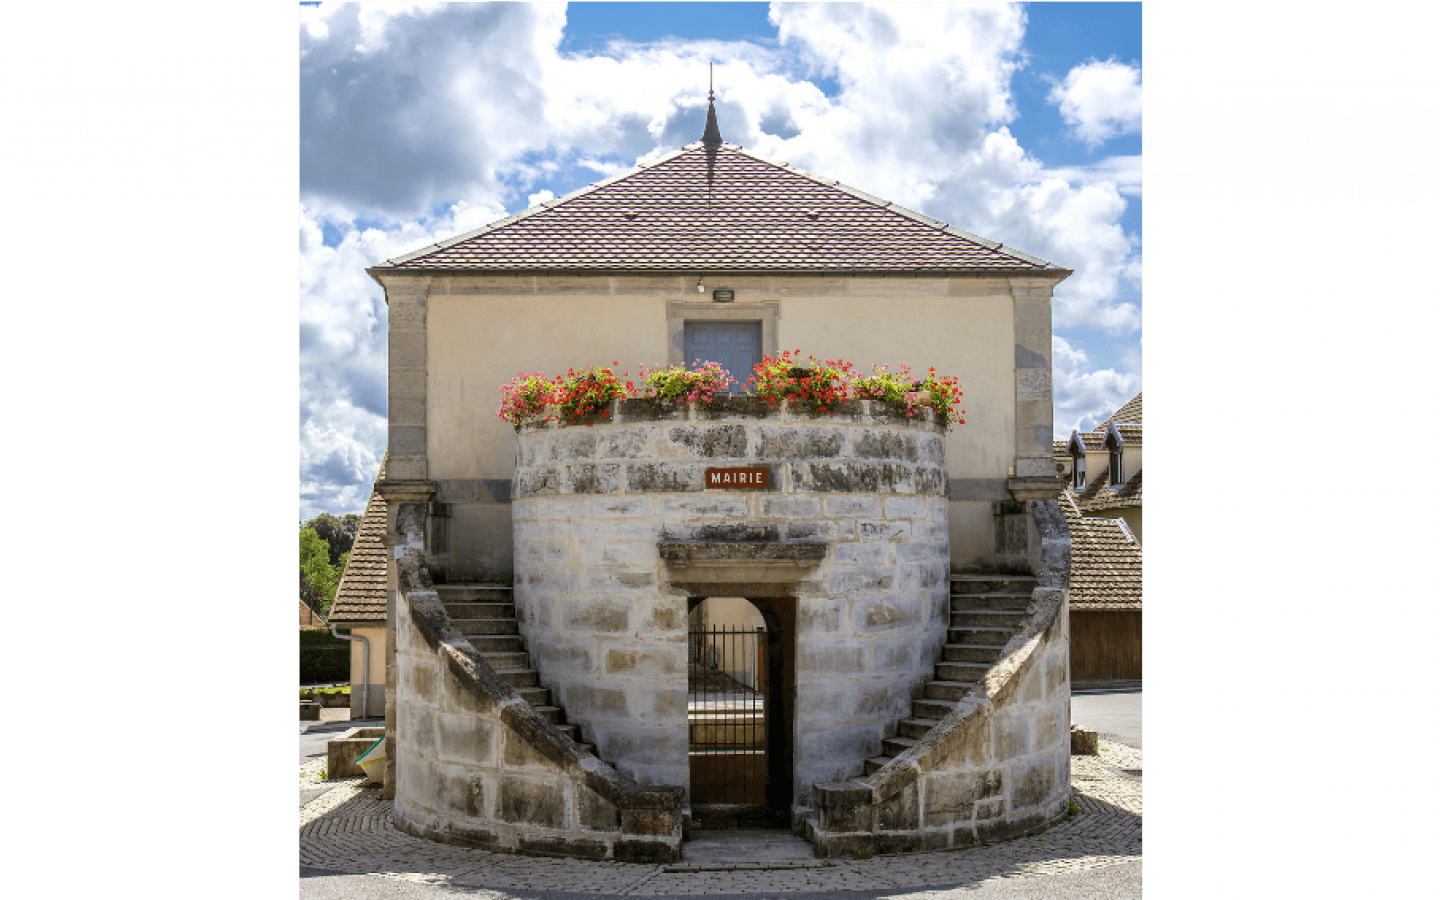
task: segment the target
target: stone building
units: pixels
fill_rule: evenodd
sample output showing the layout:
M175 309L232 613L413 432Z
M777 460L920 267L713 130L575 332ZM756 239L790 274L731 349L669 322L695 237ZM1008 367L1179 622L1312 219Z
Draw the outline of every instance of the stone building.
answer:
M1070 575L1071 678L1076 683L1138 681L1142 679L1142 636L1143 562L1141 544L1141 511L1142 394L1138 394L1088 434L1072 433L1070 440L1054 442L1056 468L1066 486L1061 502L1072 537L1073 550Z
M388 506L390 550L386 718L396 827L414 835L492 849L627 860L676 860L688 827L755 818L793 828L825 855L961 846L1045 828L1068 808L1067 536L1051 448L1051 294L1069 270L721 140L712 102L703 140L617 177L367 270L384 288L389 310L389 461L376 491ZM696 405L621 399L589 427L529 421L517 429L494 416L499 386L517 374L615 362L626 369L724 357L733 374L784 348L870 365L906 363L961 378L967 416L949 434L933 415L875 401L850 401L824 417L739 394ZM747 649L698 644L690 625L711 623L752 637ZM736 779L754 788L738 799L722 793Z

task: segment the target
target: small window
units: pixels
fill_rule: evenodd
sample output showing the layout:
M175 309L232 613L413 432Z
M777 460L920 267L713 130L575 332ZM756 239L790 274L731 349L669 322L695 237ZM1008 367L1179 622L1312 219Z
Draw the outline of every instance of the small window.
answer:
M1113 421L1106 432L1105 445L1109 455L1109 478L1111 486L1118 486L1124 483L1125 479L1123 460L1123 446L1124 440Z
M1072 459L1072 488L1077 491L1083 490L1086 485L1085 452L1083 441L1079 437L1077 431L1073 430L1067 448L1067 452Z

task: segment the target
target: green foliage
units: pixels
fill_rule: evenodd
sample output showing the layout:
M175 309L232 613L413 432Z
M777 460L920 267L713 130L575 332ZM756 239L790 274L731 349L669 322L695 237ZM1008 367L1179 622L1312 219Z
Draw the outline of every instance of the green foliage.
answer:
M350 642L339 640L329 632L300 630L300 684L313 684L348 680L350 676Z
M300 532L300 557L301 597L313 608L327 610L333 601L342 570L330 563L329 545L312 529L306 528ZM319 599L319 604L314 603L312 599Z
M354 513L337 516L327 513L323 513L302 524L302 529L312 529L328 546L328 562L333 566L339 565L343 567L342 558L352 547L357 535L362 516Z

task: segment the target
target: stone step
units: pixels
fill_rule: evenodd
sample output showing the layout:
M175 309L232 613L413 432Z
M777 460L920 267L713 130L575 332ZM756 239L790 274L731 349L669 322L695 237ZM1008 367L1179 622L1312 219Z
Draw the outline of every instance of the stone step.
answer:
M990 666L1001 657L1005 645L965 644L946 644L942 649L942 661L982 663Z
M982 593L951 595L951 611L973 609L1007 609L1023 610L1027 608L1031 599L1031 593L986 592Z
M536 712L553 724L559 725L564 723L564 713L562 709L558 707L545 704L532 704Z
M952 645L983 646L992 646L999 645L1003 648L1015 631L1013 627L979 626L968 626L952 627L947 631L947 644Z
M939 720L956 708L957 702L952 700L928 698L913 700L912 707L912 717Z
M980 610L968 609L951 612L950 627L954 629L980 626L1005 627L1013 629L1024 619L1026 613L1022 610Z
M513 592L513 586L492 583L469 583L465 584L453 584L437 585L436 589L442 603L477 602L509 602Z
M537 686L515 687L516 693L533 707L544 706L550 705L550 691L546 688Z
M924 683L923 701L940 701L952 704L965 696L976 686L977 682L942 680L936 680ZM917 710L914 715L921 717L937 718L938 717L924 715Z
M937 679L941 681L975 683L981 680L990 667L988 663L958 662L942 661L936 664L935 670Z
M514 603L453 602L444 604L447 614L454 618L516 618Z
M868 776L879 770L892 761L894 757L886 756L868 757L864 762L864 775Z
M504 669L495 669L496 674L511 687L517 688L531 688L539 685L539 672L532 668L506 668Z
M515 652L481 652L482 657L491 668L497 671L504 669L523 669L530 668L529 654L523 651Z
M989 591L1030 593L1039 581L1032 576L1011 576L995 574L952 574L950 578L952 596L956 594L983 593Z
M938 723L938 719L916 718L902 720L899 724L899 736L919 739Z
M883 753L892 757L898 756L916 743L916 738L898 737L885 738L882 742Z
M472 646L483 654L498 653L525 652L526 646L523 637L517 634L504 634L502 635L467 635Z
M518 619L474 618L460 619L452 618L452 622L463 635L487 634L491 635L500 634L519 634Z

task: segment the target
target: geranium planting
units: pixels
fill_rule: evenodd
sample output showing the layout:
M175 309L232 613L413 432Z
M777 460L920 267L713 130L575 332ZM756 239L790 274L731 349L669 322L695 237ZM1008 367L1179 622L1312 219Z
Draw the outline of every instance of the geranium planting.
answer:
M868 376L855 373L853 364L840 358L823 360L794 351L783 351L778 358L764 357L745 384L747 392L777 406L786 401L813 416L833 415L837 406L850 399L868 399L903 405L907 416L914 417L927 407L934 410L936 421L949 429L964 422L965 411L955 409L963 395L956 377L938 375L932 366L924 379L916 379L907 364L892 372L888 364L876 364ZM495 414L519 428L523 421L539 418L567 425L608 418L612 400L638 396L705 405L730 388L733 376L715 361L697 362L694 370L679 366L663 368L640 367L641 389L609 367L591 366L581 370L567 369L566 375L551 380L543 373L522 373L500 388L503 402Z

